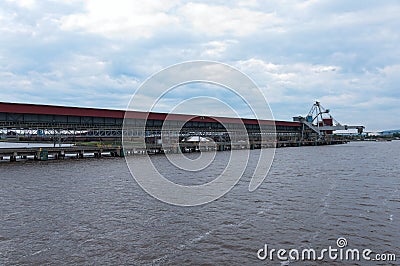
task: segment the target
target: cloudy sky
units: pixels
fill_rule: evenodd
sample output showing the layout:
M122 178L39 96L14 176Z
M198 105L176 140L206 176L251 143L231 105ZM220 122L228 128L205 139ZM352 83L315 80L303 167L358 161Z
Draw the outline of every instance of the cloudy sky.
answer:
M245 73L256 82L268 99L275 118L289 120L294 115L305 115L315 100L319 100L325 107L330 108L335 118L345 124L364 124L368 131L400 128L400 1L316 1L254 0L232 1L124 1L74 0L66 1L5 0L0 2L0 101L124 109L127 105L131 96L143 81L151 75L170 65L189 60L212 60L232 65ZM169 95L181 99L197 96L208 90L207 95L224 99L224 92L217 88L192 89L188 86L177 93ZM207 108L217 115L222 114L218 108Z

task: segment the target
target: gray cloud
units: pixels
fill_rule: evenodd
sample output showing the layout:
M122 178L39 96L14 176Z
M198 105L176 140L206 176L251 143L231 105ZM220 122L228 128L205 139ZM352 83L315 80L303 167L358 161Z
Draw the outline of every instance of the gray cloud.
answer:
M134 90L150 75L172 64L193 59L216 60L233 65L246 73L261 87L271 104L275 117L279 119L290 119L292 115L305 114L314 100L319 99L325 106L330 108L337 119L345 123L363 123L371 130L400 127L399 113L400 41L400 4L396 1L302 1L298 2L274 1L211 1L192 1L142 2L140 4L130 1L16 1L7 0L0 3L0 101L26 102L112 108L125 108ZM179 99L192 96L183 90L179 94Z

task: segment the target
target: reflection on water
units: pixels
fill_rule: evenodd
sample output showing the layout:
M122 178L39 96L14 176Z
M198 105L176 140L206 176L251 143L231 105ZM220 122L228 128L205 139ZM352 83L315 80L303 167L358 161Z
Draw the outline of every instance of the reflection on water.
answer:
M151 197L140 188L130 175L124 159L120 158L8 163L0 164L0 197L1 201L0 242L0 264L166 264L170 265L201 264L266 265L266 261L258 261L256 252L266 244L273 248L311 248L320 249L335 245L337 237L345 237L351 247L362 249L367 248L377 252L388 252L400 254L400 169L398 163L400 143L394 141L389 143L374 143L360 142L343 145L278 149L270 173L260 188L251 193L247 191L251 174L246 173L236 186L223 197L209 204L187 208L168 205ZM185 174L168 167L168 162L164 156L152 156L152 161L163 169L175 181L190 184L211 180L224 164L229 152L217 152L217 163L198 174ZM254 157L259 151L253 150ZM335 265L334 261L325 265Z

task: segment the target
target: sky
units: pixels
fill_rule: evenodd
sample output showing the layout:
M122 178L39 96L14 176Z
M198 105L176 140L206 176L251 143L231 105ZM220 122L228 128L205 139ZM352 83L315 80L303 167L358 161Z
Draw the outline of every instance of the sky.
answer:
M300 1L273 0L269 1L246 0L230 1L141 1L115 0L111 1L91 0L84 1L68 0L5 0L0 2L0 102L15 102L120 109L125 109L132 95L149 76L171 65L190 60L211 60L231 65L249 76L263 92L276 119L291 120L293 116L306 115L315 101L319 100L324 107L329 109L336 120L349 125L365 125L368 131L400 128L400 1L350 1L346 0L318 1L314 0ZM229 94L216 86L205 86L200 90L198 86L184 86L166 96L158 111L168 111L168 103L206 95L218 99L230 98ZM179 112L223 115L225 111L205 102L202 106L188 105ZM231 103L240 115L246 115L236 98ZM253 97L250 91L246 97Z

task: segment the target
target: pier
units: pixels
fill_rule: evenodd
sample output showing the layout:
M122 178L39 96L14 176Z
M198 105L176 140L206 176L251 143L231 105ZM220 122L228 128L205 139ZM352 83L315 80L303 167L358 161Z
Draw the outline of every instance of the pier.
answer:
M31 159L41 161L45 161L49 159L63 159L67 157L79 158L80 159L92 156L96 158L100 158L104 156L118 157L123 156L123 151L121 147L100 147L78 146L73 146L69 147L43 147L21 148L4 148L0 149L0 161L8 157L10 162L14 162L18 159Z
M306 119L295 117L294 121L262 120L243 118L215 117L196 115L173 114L74 107L10 103L0 103L0 138L15 141L54 143L53 147L31 148L0 148L0 159L5 158L15 162L17 158L32 158L36 160L58 159L68 157L84 158L90 156L98 157L107 156L126 156L138 154L158 154L167 153L209 151L215 150L219 151L241 149L252 149L309 146L339 144L346 143L345 138L334 136L331 131L336 130L331 119L317 119L325 112L321 111L315 117L315 124L310 114ZM84 142L115 143L113 145L82 146ZM61 147L63 143L76 143L71 147ZM349 126L340 126L341 129Z
M185 153L199 152L220 151L246 149L256 149L261 147L256 147L244 146L240 143L235 144L229 143L217 143L214 145L202 145L199 143L186 143L176 146L148 145L146 149L136 149L124 150L121 146L109 147L82 146L60 147L46 147L0 148L0 161L7 159L11 162L16 162L17 160L25 160L46 161L50 159L56 160L60 159L71 158L81 159L88 158L119 157L149 154L155 154L176 153L180 152ZM268 148L277 147L275 148L309 146L330 145L343 144L349 142L345 140L337 140L329 142L321 141L301 141L295 142L287 141L277 143L262 147L262 148Z

